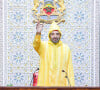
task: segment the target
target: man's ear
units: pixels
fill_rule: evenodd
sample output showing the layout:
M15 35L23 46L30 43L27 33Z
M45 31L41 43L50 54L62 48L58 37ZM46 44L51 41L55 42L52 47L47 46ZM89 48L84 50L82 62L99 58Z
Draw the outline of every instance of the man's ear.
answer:
M49 35L49 39L51 34L51 32Z

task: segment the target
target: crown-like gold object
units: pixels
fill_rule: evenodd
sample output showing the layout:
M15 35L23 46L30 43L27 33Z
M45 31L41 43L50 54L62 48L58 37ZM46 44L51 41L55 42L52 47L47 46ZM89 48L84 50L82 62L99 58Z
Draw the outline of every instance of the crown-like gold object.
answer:
M34 7L32 8L33 12L33 17L34 15L35 20L32 21L35 23L37 23L39 20L41 24L42 23L50 24L54 21L58 23L63 22L65 22L64 18L63 20L62 17L64 14L65 16L64 11L66 9L64 4L64 0L44 0L40 1L38 0L34 0Z

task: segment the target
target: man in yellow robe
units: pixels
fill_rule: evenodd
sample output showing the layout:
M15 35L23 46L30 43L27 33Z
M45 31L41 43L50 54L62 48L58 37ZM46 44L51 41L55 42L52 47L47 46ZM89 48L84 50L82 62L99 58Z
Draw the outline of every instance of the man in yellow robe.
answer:
M40 56L40 65L38 78L38 82L37 86L74 86L75 84L74 79L74 75L72 61L71 52L68 46L60 41L61 36L61 32L59 26L55 23L57 22L53 22L50 27L49 34L48 33L49 40L46 42L41 41L41 33L43 26L44 25L41 25L38 21L36 28L37 32L36 30L36 35L34 40L33 45L34 48Z

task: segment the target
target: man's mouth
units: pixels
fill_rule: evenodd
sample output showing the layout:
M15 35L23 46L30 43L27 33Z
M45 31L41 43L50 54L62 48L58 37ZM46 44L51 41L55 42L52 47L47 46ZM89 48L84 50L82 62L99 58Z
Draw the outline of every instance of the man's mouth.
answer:
M56 38L52 39L55 40L59 40Z

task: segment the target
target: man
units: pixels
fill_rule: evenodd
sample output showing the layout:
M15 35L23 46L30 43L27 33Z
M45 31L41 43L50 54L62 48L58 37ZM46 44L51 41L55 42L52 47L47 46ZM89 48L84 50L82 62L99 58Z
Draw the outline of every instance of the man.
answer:
M57 22L53 22L50 27L49 34L48 33L49 40L50 41L46 42L41 41L41 33L43 26L43 25L38 22L36 28L37 32L36 30L36 35L34 40L33 45L34 48L40 56L40 67L38 79L38 83L37 86L74 86L74 74L73 70L72 59L70 50L68 46L62 43L62 41L60 41L61 35L62 35L59 27L56 23Z

